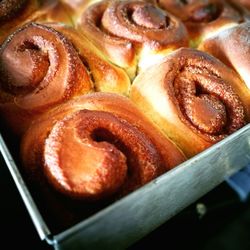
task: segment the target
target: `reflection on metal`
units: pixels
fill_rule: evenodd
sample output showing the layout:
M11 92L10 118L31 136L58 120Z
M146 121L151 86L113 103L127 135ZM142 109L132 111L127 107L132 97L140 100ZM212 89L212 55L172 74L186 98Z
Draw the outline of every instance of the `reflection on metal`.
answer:
M200 219L207 213L207 209L205 205L206 204L201 203L197 203L196 205L196 209L198 216Z

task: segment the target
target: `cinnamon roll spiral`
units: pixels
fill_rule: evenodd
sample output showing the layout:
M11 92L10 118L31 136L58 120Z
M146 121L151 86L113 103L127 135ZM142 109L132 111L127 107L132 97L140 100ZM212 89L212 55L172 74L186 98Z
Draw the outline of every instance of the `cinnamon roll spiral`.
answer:
M139 70L147 67L164 55L174 49L187 45L187 33L183 24L173 16L149 3L141 1L102 1L92 5L84 11L80 19L78 26L82 33L86 35L96 46L100 48L111 61L127 70L132 79L136 72L136 68L139 67Z
M58 191L71 198L93 200L102 199L117 193L123 195L141 186L182 162L185 158L175 145L171 142L151 123L137 109L127 98L118 95L106 93L93 93L73 100L46 114L34 123L25 134L22 144L21 154L26 172L32 178L42 181L41 174Z
M207 1L203 0L197 0L193 1L187 0L159 0L155 2L157 2L158 6L168 11L176 16L182 20L186 26L189 32L191 39L191 46L196 47L198 43L206 37L227 27L235 24L240 23L248 19L249 21L249 13L245 10L236 4L229 1L223 0L211 0Z
M88 48L89 43L84 43L84 39L79 38L76 32L63 26L57 25L50 27L35 23L31 23L21 28L11 35L0 48L0 110L7 121L13 128L19 134L26 130L31 121L38 115L59 104L69 99L92 91L101 89L115 91L117 85L119 90L126 92L129 85L129 80L125 73L109 64L96 54L92 47ZM18 120L23 122L17 125ZM62 32L60 32L53 28L56 28Z
M238 78L236 74L219 61L205 53L191 49L179 49L167 57L163 63L156 65L148 70L148 71L138 75L133 84L131 92L131 99L147 114L151 117L171 139L176 142L186 155L190 157L198 153L227 136L246 124L250 116L249 102L245 102L244 96L245 94L242 88L242 81Z

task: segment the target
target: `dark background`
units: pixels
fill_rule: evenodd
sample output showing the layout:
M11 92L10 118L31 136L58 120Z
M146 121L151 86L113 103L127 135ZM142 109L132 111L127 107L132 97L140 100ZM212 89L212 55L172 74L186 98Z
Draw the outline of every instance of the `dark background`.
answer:
M228 250L250 250L250 200L244 203L240 202L236 194L226 183L223 183L183 211L146 237L129 248L130 250L145 249L151 244L155 244L157 249L169 249L173 250L180 249L215 250L213 249ZM0 194L2 198L0 205L1 241L1 246L9 246L5 249L15 249L18 245L18 249L47 250L52 249L47 243L41 241L26 210L9 172L0 155L0 186L1 184ZM206 210L204 215L198 212L197 206L200 206Z

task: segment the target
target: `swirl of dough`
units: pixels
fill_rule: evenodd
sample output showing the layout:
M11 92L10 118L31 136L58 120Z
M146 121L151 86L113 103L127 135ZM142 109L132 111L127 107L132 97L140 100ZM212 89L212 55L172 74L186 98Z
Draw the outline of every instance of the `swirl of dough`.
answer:
M146 67L142 61L151 61L150 56L157 56L165 54L177 48L187 45L187 32L183 24L177 18L149 3L141 1L103 1L92 5L83 12L80 20L78 26L82 33L86 35L96 46L100 48L107 57L114 63L128 70L132 79L134 76L137 65L142 68Z
M178 50L167 57L165 61L138 75L133 84L131 92L131 99L161 127L165 133L176 142L186 155L191 156L201 151L245 125L249 117L249 110L248 103L244 102L244 91L241 87L243 83L234 72L216 59L207 54L197 50L183 48Z
M35 182L44 181L43 175L55 189L69 197L78 199L97 200L116 194L123 195L136 189L147 183L185 160L185 158L179 149L152 124L133 104L129 99L116 94L104 93L93 93L75 99L43 115L29 129L23 138L21 154L28 177L36 178Z

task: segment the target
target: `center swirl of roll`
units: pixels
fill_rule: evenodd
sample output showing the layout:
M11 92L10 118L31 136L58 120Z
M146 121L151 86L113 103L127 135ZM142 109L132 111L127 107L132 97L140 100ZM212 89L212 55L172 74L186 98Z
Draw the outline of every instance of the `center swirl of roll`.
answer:
M176 32L179 36L179 32L182 28L177 20L170 18L167 13L162 10L151 4L140 1L117 1L107 6L107 7L103 13L101 20L101 27L110 35L116 36L121 38L128 39L131 41L139 43L145 43L143 42L153 43L153 46L159 46L164 45L169 43L170 37L169 39L170 34Z
M142 26L146 28L157 29L162 29L167 27L168 25L168 18L163 12L156 8L150 5L143 6L137 5L134 9L128 10L128 15L131 11L132 13L131 20L138 25Z
M179 74L175 79L174 83L175 93L177 99L184 119L189 123L197 130L204 134L208 135L209 138L213 140L217 140L224 137L224 136L233 132L241 127L245 124L245 115L243 106L238 96L234 92L232 88L219 77L207 69L203 69L193 66L188 66L183 68Z
M124 120L108 112L83 110L74 113L66 117L55 125L46 141L45 150L45 164L47 174L52 183L56 183L56 187L63 190L67 193L76 197L95 198L101 197L112 194L118 191L126 193L146 183L159 175L159 169L161 162L160 157L155 147L149 139L141 132L125 120Z
M10 92L15 93L26 93L36 88L39 83L43 80L47 73L50 64L49 60L49 56L46 50L40 47L38 41L31 38L30 40L26 39L21 42L18 46L16 46L14 51L7 49L2 55L2 59L0 63L1 70L3 75L8 79L8 85L3 85L3 87ZM16 54L14 57L12 53Z
M222 5L216 2L211 2L213 3L204 4L200 6L194 8L191 12L191 14L189 20L195 22L210 22L217 19L220 15L222 11Z
M83 64L77 52L69 40L61 33L49 27L40 24L30 23L19 29L6 40L0 48L0 88L6 92L16 97L16 104L25 109L33 109L50 106L60 102L69 97L78 91L84 91L91 86L91 81L86 68Z

